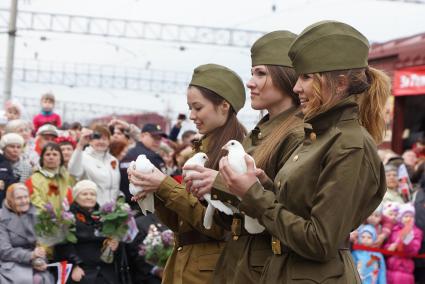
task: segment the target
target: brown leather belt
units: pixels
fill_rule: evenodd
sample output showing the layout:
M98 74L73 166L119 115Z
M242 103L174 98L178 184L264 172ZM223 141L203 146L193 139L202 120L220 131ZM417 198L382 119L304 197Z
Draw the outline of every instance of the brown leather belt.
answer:
M239 213L235 213L233 216L233 218L231 228L232 239L234 240L238 240L238 238L242 236L253 235L257 236L258 235L268 235L270 234L265 231L264 232L257 234L251 234L247 231L246 230L244 226L244 215Z
M287 246L283 245L277 237L272 236L271 244L273 253L276 255L286 254L289 253L293 252L293 250ZM347 237L342 243L339 247L338 250L349 250L350 248L350 244L349 237Z
M209 237L204 235L197 231L188 231L190 232L181 233L177 234L177 246L180 247L196 244L202 243L213 242L220 242L220 241Z

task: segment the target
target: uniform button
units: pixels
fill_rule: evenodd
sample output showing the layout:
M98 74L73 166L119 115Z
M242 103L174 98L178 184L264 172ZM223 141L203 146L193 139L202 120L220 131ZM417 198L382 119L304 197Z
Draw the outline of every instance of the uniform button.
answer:
M313 142L314 141L318 138L317 137L316 133L312 132L310 134L310 138Z
M181 246L177 248L177 251L181 251L183 248Z
M213 194L212 198L213 196L213 199L218 199L218 196L215 194Z
M293 159L293 161L297 161L299 157L298 155L295 155Z
M262 138L262 134L263 133L259 132L257 137L261 139Z
M180 226L183 226L184 222L182 221L179 222Z

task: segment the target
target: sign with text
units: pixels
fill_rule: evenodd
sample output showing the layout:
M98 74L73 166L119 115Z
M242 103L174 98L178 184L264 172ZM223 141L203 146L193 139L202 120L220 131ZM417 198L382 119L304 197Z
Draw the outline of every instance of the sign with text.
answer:
M393 88L393 92L394 96L420 95L425 95L425 66L416 67L405 69L396 70L394 74Z

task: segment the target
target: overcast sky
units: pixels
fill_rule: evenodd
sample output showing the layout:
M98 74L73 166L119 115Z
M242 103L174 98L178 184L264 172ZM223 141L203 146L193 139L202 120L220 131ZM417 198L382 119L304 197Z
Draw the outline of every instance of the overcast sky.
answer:
M359 0L265 0L261 1L245 0L215 0L211 1L197 0L149 0L19 0L19 10L69 14L170 23L245 29L268 32L278 29L285 29L298 33L309 24L320 20L329 19L343 21L354 26L367 36L371 42L381 42L397 38L425 32L425 4L404 3L399 1ZM30 60L114 65L122 68L133 67L177 71L189 76L197 65L207 63L217 63L225 65L237 71L244 79L249 78L250 66L249 48L227 47L120 39L114 38L25 31L18 31L15 55L16 60ZM171 108L173 116L180 112L187 112L186 98L184 92L176 94L155 94L121 90L103 89L44 85L15 82L13 88L13 96L38 97L45 91L52 90L60 100L69 101L98 102L122 106L140 106L144 109L156 110L162 114L167 106ZM0 64L3 69L5 63L7 38L3 28L0 37ZM241 113L249 128L254 122L258 115L249 109L249 103ZM9 9L10 0L1 0L0 7ZM41 42L40 36L47 38ZM3 91L3 81L0 90Z

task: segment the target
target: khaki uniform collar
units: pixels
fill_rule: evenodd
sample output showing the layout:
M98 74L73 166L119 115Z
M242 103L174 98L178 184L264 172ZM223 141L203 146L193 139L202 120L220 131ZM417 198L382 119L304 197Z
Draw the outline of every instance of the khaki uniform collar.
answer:
M193 154L200 152L204 152L205 154L208 150L208 146L210 142L211 139L210 138L208 135L204 135L201 139L192 141Z
M330 109L318 114L311 118L305 120L304 127L306 134L312 132L320 133L335 125L337 122L347 120L358 120L359 110L358 106L353 95L352 95L347 98L343 99Z
M280 113L272 119L271 120L269 114L268 114L261 119L256 126L251 132L250 137L253 145L255 145L257 140L260 140L269 135L274 130L276 126L289 117L294 114L298 112L298 108L294 106Z

